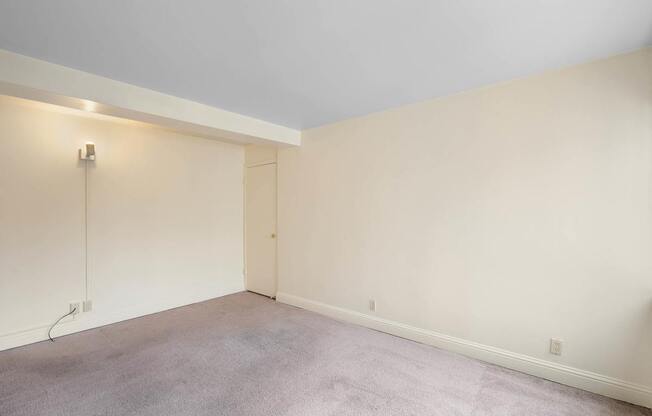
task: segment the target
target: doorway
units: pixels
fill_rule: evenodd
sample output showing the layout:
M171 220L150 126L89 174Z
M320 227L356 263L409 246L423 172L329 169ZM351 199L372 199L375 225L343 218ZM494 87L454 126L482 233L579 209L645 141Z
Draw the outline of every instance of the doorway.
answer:
M277 283L276 265L277 253L276 232L277 224L277 166L275 162L249 166L246 169L245 198L245 285L247 290L267 296L276 297Z

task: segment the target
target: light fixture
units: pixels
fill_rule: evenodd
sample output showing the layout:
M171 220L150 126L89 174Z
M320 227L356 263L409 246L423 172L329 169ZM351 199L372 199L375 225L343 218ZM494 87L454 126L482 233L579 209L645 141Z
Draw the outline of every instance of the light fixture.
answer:
M91 142L87 142L82 149L79 149L79 157L81 160L94 161L95 159L96 154L95 149L95 144Z

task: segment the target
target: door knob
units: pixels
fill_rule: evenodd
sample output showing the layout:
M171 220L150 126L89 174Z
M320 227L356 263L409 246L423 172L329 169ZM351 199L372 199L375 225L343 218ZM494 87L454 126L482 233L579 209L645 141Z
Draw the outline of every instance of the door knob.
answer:
M276 234L274 233L272 233L271 236L272 239L276 238Z

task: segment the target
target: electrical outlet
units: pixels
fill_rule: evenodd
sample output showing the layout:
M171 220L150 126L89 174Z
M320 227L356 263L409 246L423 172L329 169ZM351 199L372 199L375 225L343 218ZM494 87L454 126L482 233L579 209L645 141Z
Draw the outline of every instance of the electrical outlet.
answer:
M554 355L562 355L562 349L563 341L559 339L554 339L554 338L550 340L550 353Z
M71 302L69 306L69 312L71 312L71 315L74 316L80 313L81 312L80 303L81 302Z
M92 311L93 306L92 301L93 300L87 300L83 302L82 311L84 312L88 312Z
M376 310L376 301L374 299L370 299L372 300L369 300L369 307L370 311L375 312Z

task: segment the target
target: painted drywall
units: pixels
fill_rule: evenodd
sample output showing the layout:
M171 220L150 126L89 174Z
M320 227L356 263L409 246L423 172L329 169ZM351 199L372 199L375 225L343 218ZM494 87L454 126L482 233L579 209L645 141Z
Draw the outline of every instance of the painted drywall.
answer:
M97 149L97 160L88 166L88 291L94 309L62 324L56 334L66 333L243 290L243 177L244 147L171 132L138 123L87 115L75 111L0 95L0 285L0 349L45 338L45 328L67 311L69 301L85 299L84 162L78 161L77 150L85 141L94 141Z
M0 49L0 94L15 96L108 115L151 123L197 135L226 139L239 143L252 143L256 142L300 145L300 131L188 100L106 78L96 75L6 51Z
M245 163L247 167L254 166L266 163L272 163L277 161L277 148L269 146L247 145L245 148Z
M642 392L652 398L652 133L652 50L646 49L621 56L303 131L301 148L279 149L279 299L303 299L294 303L366 315L495 349L551 363L570 372L577 369L642 386ZM554 337L564 340L563 356L549 355L549 339ZM377 312L369 311L369 299L376 299Z
M196 0L167 7L160 0L116 1L4 1L0 1L0 47L216 106L296 128L311 127L541 71L579 63L652 44L652 2L648 0L408 0L345 0L222 1Z

